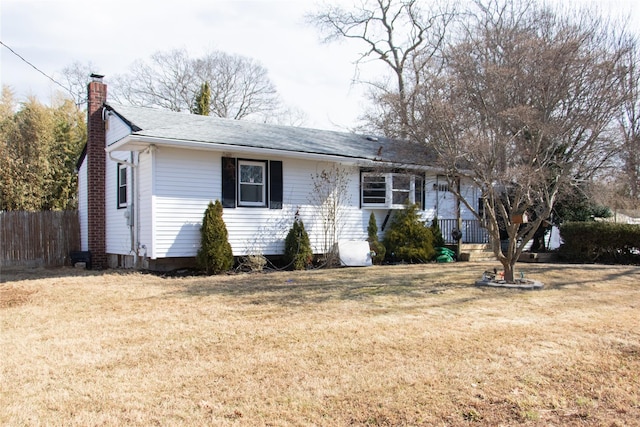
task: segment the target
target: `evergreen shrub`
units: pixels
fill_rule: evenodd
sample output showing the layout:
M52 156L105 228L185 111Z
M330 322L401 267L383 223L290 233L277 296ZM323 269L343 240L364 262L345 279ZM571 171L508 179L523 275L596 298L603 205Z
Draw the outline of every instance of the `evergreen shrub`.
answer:
M377 233L378 233L378 229L373 211L370 215L368 226L368 240L370 249L373 253L372 256L372 260L373 264L380 265L384 261L386 253L386 249L383 243L379 241Z
M566 222L561 225L560 232L563 242L557 252L560 259L571 262L594 262L624 264L640 264L640 225L628 224L622 224L591 221L593 222Z
M285 261L292 269L297 270L305 269L312 264L313 254L310 243L309 237L300 218L296 216L294 222L285 239Z
M211 201L205 211L201 231L201 246L197 254L197 262L199 267L206 271L207 274L218 274L228 270L233 266L234 260L232 249L228 241L228 232L225 224L222 218L223 208L219 200L215 200L215 204Z
M435 216L432 221L431 224L430 228L433 236L433 246L437 248L438 247L443 247L445 246L445 242L440 228L439 223L437 216Z
M435 253L433 242L433 235L430 228L419 217L417 211L418 208L416 204L408 204L405 209L395 211L393 218L384 238L384 242L387 252L387 257L394 261L402 261L412 263L425 263L432 259Z

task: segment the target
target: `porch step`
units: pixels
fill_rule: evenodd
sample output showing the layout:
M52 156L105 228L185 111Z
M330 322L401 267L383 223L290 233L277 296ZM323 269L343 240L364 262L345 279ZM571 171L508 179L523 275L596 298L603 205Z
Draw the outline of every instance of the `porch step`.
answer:
M469 261L491 261L495 260L495 256L489 244L462 244L461 249L461 253L469 253Z

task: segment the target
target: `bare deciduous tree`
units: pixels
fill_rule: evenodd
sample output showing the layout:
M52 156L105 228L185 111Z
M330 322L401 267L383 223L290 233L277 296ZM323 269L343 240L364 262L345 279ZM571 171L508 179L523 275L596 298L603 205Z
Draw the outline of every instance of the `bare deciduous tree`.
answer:
M482 190L485 224L491 236L495 255L504 267L506 280L514 281L514 267L524 247L544 220L548 219L560 191L585 182L609 160L616 149L612 135L612 125L624 100L622 87L626 74L625 59L631 43L595 15L564 16L528 1L478 0L466 24L466 31L460 39L445 50L444 61L425 69L410 128L412 138L425 142L437 152L438 159L450 179L467 178ZM501 244L501 237L508 241L505 247ZM462 199L472 211L474 206ZM529 216L529 222L522 223L525 216Z
M322 224L322 233L320 245L320 250L325 254L325 262L329 265L335 264L339 261L337 244L344 226L344 218L350 201L348 188L349 182L349 173L338 166L333 165L311 175L313 186L309 199L311 206L315 206L316 223Z
M159 107L175 111L193 111L195 99L204 82L208 82L211 90L210 105L210 115L232 119L257 118L274 113L280 106L275 87L268 77L267 70L253 59L217 51L211 52L200 58L191 58L185 49L154 53L147 61L140 60L134 63L127 74L116 77L113 91L115 100L136 105Z
M455 15L446 8L438 9L434 7L429 15L425 16L417 0L369 0L363 2L360 6L347 10L337 6L328 6L307 16L308 20L319 28L325 35L325 42L341 38L358 40L365 47L356 62L356 67L369 60L380 60L391 70L394 83L389 85L386 81L368 82L372 87L370 95L376 106L384 106L393 113L385 115L386 121L377 121L378 114L373 110L366 115L370 124L391 137L406 137L409 114L408 105L411 101L414 84L420 79L422 69L431 57L437 53L444 39L447 26ZM383 102L392 94L400 102L388 103Z
M265 115L263 122L265 123L286 126L300 127L305 125L308 120L308 116L305 111L297 107L288 107L283 105L283 106L272 114Z
M90 81L90 75L94 72L98 71L91 62L83 63L76 61L62 69L61 73L66 84L69 89L68 93L64 93L64 96L71 95L74 102L78 107L87 103L87 86Z
M621 132L623 139L623 144L621 156L624 163L624 175L623 180L625 188L624 195L630 198L633 205L640 205L640 58L637 44L635 49L628 51L627 60L628 73L626 74L625 87L627 95L619 121Z
M261 114L273 112L280 106L275 87L270 80L266 69L255 60L237 55L230 55L223 52L213 52L200 59L195 61L194 67L197 78L211 82L211 104L212 114L220 117L240 119L252 114Z
M190 111L194 103L194 99L203 81L197 80L194 74L193 63L186 50L173 50L165 52L156 52L150 56L149 61L137 60L131 65L127 74L115 76L112 91L113 97L120 102L124 102L136 105L158 107L175 111Z

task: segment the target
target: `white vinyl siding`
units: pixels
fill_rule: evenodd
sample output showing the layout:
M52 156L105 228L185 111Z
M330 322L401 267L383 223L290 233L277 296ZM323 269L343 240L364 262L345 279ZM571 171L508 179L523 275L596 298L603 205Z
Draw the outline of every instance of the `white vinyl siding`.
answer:
M155 222L155 217L154 202L155 198L154 193L154 164L155 152L152 150L148 150L139 154L139 161L136 173L136 182L139 194L138 200L136 200L138 208L136 217L138 230L137 230L139 241L139 255L143 257L155 258L154 251L154 235L153 226Z
M302 191L299 201L293 201L301 205L301 215L308 233L314 253L321 253L329 249L326 244L340 240L366 240L369 212L365 212L358 207L360 194L360 173L359 168L350 166L339 166L346 176L347 184L344 190L342 206L337 209L338 218L336 220L336 236L329 235L325 240L325 232L331 231L331 224L324 226L325 221L318 207L311 203L316 201L312 194L314 186L312 175L321 174L323 170L331 171L334 165L327 163L310 163L307 167L304 162L300 162L299 175L294 177ZM285 179L285 196L288 181Z
M106 125L106 142L107 146L112 144L112 143L116 142L130 134L131 130L127 124L122 120L118 116L111 112L107 112L106 115L107 120Z
M307 212L310 185L310 171L314 171L314 163L294 160L284 159L283 164L283 209L260 209L239 207L234 209L224 209L224 218L229 234L229 240L235 255L255 254L272 255L284 253L284 240L293 222L295 214L298 209L306 229L311 221Z
M118 163L110 159L108 154L106 160L105 192L106 238L106 252L110 254L117 254L124 255L131 254L131 231L127 217L127 215L134 215L128 207L132 200L133 196L131 192L132 170L129 166L125 168L127 181L126 205L118 206ZM106 121L106 142L107 146L129 135L131 131L128 125L113 113L105 115ZM111 154L115 159L131 162L131 152L115 152Z
M118 163L112 160L107 156L106 162L105 197L106 231L106 252L110 254L120 254L125 255L131 253L130 229L129 229L127 217L130 213L130 209L126 208L123 209L118 206L118 180L117 174L119 169ZM118 152L113 154L113 157L119 160L130 161L130 152ZM131 179L131 168L126 168L128 183ZM127 200L131 200L130 187L127 190Z
M153 255L157 258L172 257L188 257L195 256L199 247L201 222L208 203L220 198L220 155L216 152L162 148L155 150L154 175L155 196L153 201L155 217L153 229L155 239Z
M139 239L139 255L153 259L169 257L194 257L200 247L200 229L205 210L209 202L221 199L222 153L163 147L140 152L138 166L133 171L138 194L134 201L132 194L128 194L128 201L137 203L136 232ZM304 223L315 253L320 253L326 249L324 221L317 206L312 205L314 181L312 176L334 167L330 164L306 160L255 157L252 161L260 163L271 160L283 160L283 209L259 209L248 207L224 208L223 216L234 255L239 256L250 254L278 255L284 252L284 241L297 211ZM349 178L344 201L337 224L337 240L366 240L370 212L375 214L380 238L385 235L381 225L389 212L388 208L358 208L360 197L360 168L353 166L341 166ZM116 209L116 163L108 159L107 176L107 189L107 252L118 254L131 254L130 234L125 213L129 209ZM452 193L443 194L434 188L436 176L428 176L426 180L425 209L419 213L425 221L431 220L436 213L440 219L454 219L456 204ZM114 153L119 159L130 161L130 153ZM475 191L469 185L469 194L475 198ZM463 215L470 215L469 211L461 208ZM386 227L390 226L393 216L392 212ZM132 168L127 168L130 175Z
M280 157L276 152L271 156L265 154L253 155L253 151L233 152L232 145L224 152L209 148L203 150L151 146L139 153L114 152L113 156L128 162L135 160L137 167L127 167L127 209L118 209L117 186L117 163L107 158L106 171L106 214L107 252L113 254L132 254L131 235L138 241L138 254L153 259L168 257L194 257L200 245L200 228L205 209L210 201L222 200L222 157L234 158L238 165L261 165L263 181L242 183L236 175L234 208L225 208L223 214L234 256L250 254L276 255L284 252L284 240L293 222L295 214L299 214L311 239L314 252L319 253L324 249L326 228L317 206L313 205L313 176L334 167L333 163L297 159ZM364 200L361 188L361 175L359 166L339 166L348 175L345 204L340 209L340 216L337 220L337 240L366 240L369 215L373 212L376 217L380 239L383 235L382 222L388 217L387 230L393 218L393 212L388 208L399 209L406 198L421 202L422 194L414 188L418 182L394 181L391 172L382 182L384 189L384 204L372 194L371 204ZM420 214L426 222L436 215L441 219L456 219L457 205L453 193L446 191L444 179L430 172L423 182L424 206ZM86 164L82 163L79 173L79 210L81 229L81 249L88 248L87 235ZM282 161L282 209L272 209L281 205L271 205L269 190L270 166L272 161ZM107 113L107 147L131 134L129 126L116 115ZM476 206L479 193L470 183L462 182L463 193ZM243 200L243 184L257 187L252 196ZM463 219L473 219L471 212L461 202L460 212ZM136 218L127 219L128 213ZM132 221L136 229L129 228ZM298 155L290 152L287 156Z
M204 212L209 202L221 198L221 154L213 152L162 148L155 151L155 218L154 225L155 245L149 253L155 258L195 256L200 244L200 227ZM312 174L330 165L316 162L284 159L283 164L283 209L258 209L247 207L224 209L223 216L234 255L239 256L249 254L278 255L284 252L284 240L298 210L317 252L321 248L323 229L315 207L311 205ZM345 207L339 226L340 240L365 240L369 214L357 208L359 193L359 172L357 168L349 168L348 200L351 207ZM149 220L147 214L142 214L145 220ZM256 161L280 159L256 159Z

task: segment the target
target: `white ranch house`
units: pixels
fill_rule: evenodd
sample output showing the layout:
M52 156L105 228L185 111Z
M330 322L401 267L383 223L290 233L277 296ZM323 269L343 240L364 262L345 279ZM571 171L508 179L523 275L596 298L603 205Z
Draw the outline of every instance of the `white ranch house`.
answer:
M284 240L297 212L304 223L316 254L323 251L323 225L313 201L314 175L337 167L348 178L336 239L342 241L365 241L370 213L374 212L381 237L394 211L403 208L406 201L419 204L422 217L429 221L437 214L446 239L461 217L464 243L486 243L486 233L468 210L448 190L447 181L431 166L420 164L423 148L404 142L349 133L262 124L186 114L148 108L107 104L106 87L98 76L89 86L89 140L79 164L79 205L82 251L91 251L95 267L117 266L159 269L175 268L194 258L200 245L200 226L207 203L219 199L224 205L223 215L234 256L254 254L277 256L284 252ZM475 187L462 181L463 195L476 207L480 194Z

